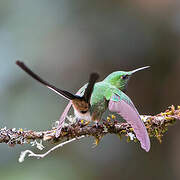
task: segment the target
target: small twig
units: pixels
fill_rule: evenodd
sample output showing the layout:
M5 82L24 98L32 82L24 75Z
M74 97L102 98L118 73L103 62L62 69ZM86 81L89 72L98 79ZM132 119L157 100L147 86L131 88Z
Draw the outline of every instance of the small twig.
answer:
M76 140L78 140L83 138L85 137L83 134L83 136L76 138L74 138L59 144L55 146L46 152L47 153L41 154L36 154L30 150L26 150L22 152L21 153L19 159L19 161L20 163L24 161L25 156L28 154L28 157L35 157L39 159L39 158L43 158L49 154L53 151L56 150L56 149L61 147Z

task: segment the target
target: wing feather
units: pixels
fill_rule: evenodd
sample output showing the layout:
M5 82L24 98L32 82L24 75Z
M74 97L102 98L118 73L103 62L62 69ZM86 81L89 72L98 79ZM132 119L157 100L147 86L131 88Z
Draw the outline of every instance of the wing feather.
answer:
M145 126L139 115L139 114L131 100L130 100L128 96L126 96L122 91L121 93L115 94L112 96L109 102L109 110L117 113L125 119L132 127L133 128L137 138L140 142L143 149L148 152L150 149L150 140Z

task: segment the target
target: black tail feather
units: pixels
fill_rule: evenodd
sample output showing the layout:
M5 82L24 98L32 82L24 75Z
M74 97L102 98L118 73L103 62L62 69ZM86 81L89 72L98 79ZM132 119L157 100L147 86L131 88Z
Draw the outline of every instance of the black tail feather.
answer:
M99 74L95 73L91 73L90 75L89 82L87 88L86 88L83 96L84 100L88 103L90 103L91 94L92 94L94 86L96 82L99 77Z
M78 97L64 90L59 89L54 86L50 84L46 81L44 80L36 74L30 69L22 62L20 61L16 61L16 64L28 74L33 78L39 82L46 86L50 89L54 91L58 94L59 94L64 97L70 100L72 100Z

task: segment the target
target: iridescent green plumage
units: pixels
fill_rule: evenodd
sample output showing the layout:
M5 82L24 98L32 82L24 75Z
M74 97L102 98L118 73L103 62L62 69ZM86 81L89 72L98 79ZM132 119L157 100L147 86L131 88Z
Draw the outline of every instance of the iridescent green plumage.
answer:
M140 142L141 143L141 147L147 151L149 151L150 147L150 142L148 134L146 128L139 115L139 114L130 98L123 92L126 88L127 83L131 75L136 72L143 69L147 68L149 67L142 67L144 68L135 69L137 70L127 72L121 71L114 72L107 76L103 81L95 83L93 91L91 96L90 103L90 107L89 111L85 114L80 113L77 109L74 108L74 112L76 117L79 119L94 120L92 121L98 122L100 121L104 112L109 108L110 111L115 112L122 116L132 127L133 128L137 138ZM79 91L79 95L83 95L85 91L87 85L86 85ZM68 112L68 107L63 114L63 118L66 116L66 112ZM61 118L60 117L60 122L64 121L65 120Z
M94 87L93 93L92 93L90 102L91 106L90 112L91 114L96 113L94 120L100 120L102 115L106 110L108 106L108 102L113 95L114 94L119 94L121 98L125 100L130 103L131 102L132 102L128 96L118 90L125 90L129 79L130 79L131 75L138 71L148 68L150 66L146 66L146 67L139 68L132 71L118 71L114 72L109 75L102 81L101 82L97 82ZM83 95L83 93L85 90L87 85L85 85L81 90L81 95Z

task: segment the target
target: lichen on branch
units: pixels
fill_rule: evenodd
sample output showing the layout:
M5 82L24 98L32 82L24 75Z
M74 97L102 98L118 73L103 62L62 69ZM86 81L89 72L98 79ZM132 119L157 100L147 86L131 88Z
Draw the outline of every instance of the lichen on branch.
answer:
M14 145L19 144L23 144L27 143L32 145L36 144L39 149L43 148L42 142L47 141L53 143L61 142L64 141L63 144L67 144L66 141L71 142L70 140L73 139L73 141L79 138L93 136L95 139L95 144L97 145L104 135L109 134L115 134L121 137L126 136L128 140L132 140L136 142L138 141L136 137L132 127L127 123L122 123L117 121L115 116L112 115L105 120L102 120L102 123L98 126L88 122L80 121L77 122L74 117L68 118L70 123L65 123L63 127L59 138L55 138L56 126L49 130L43 131L38 131L18 129L13 128L13 129L4 128L0 129L0 143L5 143L13 147ZM168 130L168 126L173 125L176 120L180 120L180 105L176 109L173 105L168 108L165 112L154 115L141 115L141 119L143 120L148 132L150 137L156 137L161 143L164 133ZM42 141L39 143L36 141ZM62 144L58 145L62 146Z
M55 137L56 126L49 130L43 131L24 130L20 129L16 130L15 128L11 129L5 128L0 129L0 143L5 143L11 146L18 144L30 143L31 141L38 140L57 142L68 139L79 137L83 135L88 136L92 136L96 138L100 138L107 134L116 134L120 136L124 135L128 137L128 133L132 133L135 135L131 126L127 123L121 123L117 121L115 116L113 114L111 117L107 117L107 120L103 120L101 124L97 127L96 125L81 121L78 122L74 121L70 123L65 125L62 129L59 139ZM153 116L149 115L141 115L141 117L144 122L150 137L156 137L160 142L163 135L167 130L168 126L173 125L176 120L180 120L180 106L176 110L173 105L164 112Z

